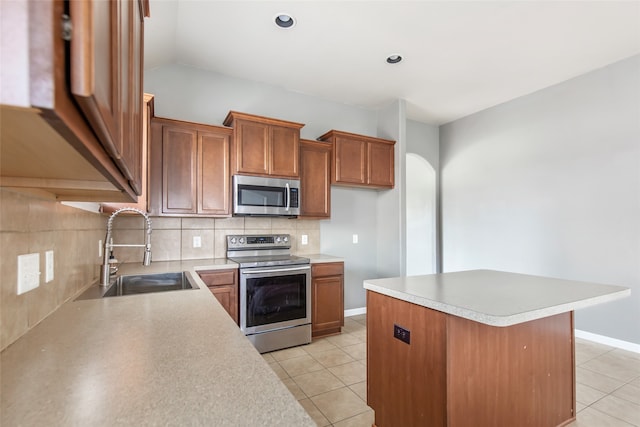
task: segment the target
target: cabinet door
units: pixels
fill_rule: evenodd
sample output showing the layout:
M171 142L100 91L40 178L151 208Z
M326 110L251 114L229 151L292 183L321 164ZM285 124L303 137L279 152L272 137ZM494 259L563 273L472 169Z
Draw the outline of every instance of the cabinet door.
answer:
M355 139L349 139L341 137L335 137L335 151L333 155L335 159L335 166L334 175L332 178L332 183L347 183L365 185L367 180L366 169L366 153L366 142Z
M198 134L198 162L199 166L198 179L198 213L214 215L226 215L230 214L230 193L229 152L229 136L200 131Z
M237 290L235 286L225 285L223 286L210 286L209 289L216 298L231 317L237 324L239 324L238 317L238 303Z
M370 142L368 144L368 184L379 187L386 187L393 188L394 184L394 146L390 144Z
M70 15L73 27L73 37L71 41L71 91L101 142L113 158L120 158L122 148L120 135L122 111L120 86L121 82L122 56L121 34L122 30L120 20L127 17L123 9L126 5L119 1L86 0L88 1L70 1Z
M300 175L301 197L301 217L325 218L329 218L331 209L330 184L331 180L330 173L331 151L331 144L312 141L300 141Z
M127 38L129 43L128 54L128 66L129 83L127 91L129 100L128 105L129 112L122 115L128 118L130 124L129 127L131 134L127 139L123 138L123 162L130 172L130 184L138 195L143 195L146 191L143 185L143 162L147 161L143 157L144 145L143 126L146 119L144 114L143 79L143 13L141 5L138 1L127 1L130 12L129 29Z
M70 14L74 30L71 42L71 91L101 143L127 179L137 195L142 194L141 175L142 165L140 115L142 108L142 43L143 19L140 2L128 0L118 1L70 1Z
M265 124L238 120L235 125L234 150L235 159L234 172L268 175L269 171L269 126Z
M343 276L329 276L327 277L312 278L312 336L318 336L339 333L343 320L344 313L343 302Z
M276 126L270 126L270 147L269 170L269 174L274 176L299 177L299 130L291 128Z
M239 324L238 313L239 302L238 297L238 270L225 270L205 271L197 272L209 289L237 324Z
M197 144L197 131L180 127L164 126L162 136L162 212L170 214L187 213L197 213L196 194L196 166Z

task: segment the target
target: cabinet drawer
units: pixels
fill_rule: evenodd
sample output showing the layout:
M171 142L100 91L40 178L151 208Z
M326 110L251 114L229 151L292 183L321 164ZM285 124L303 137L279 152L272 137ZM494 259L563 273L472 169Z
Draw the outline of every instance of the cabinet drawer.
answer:
M198 273L207 286L232 285L236 283L236 278L237 270L225 270L219 271L214 270L210 271L199 271Z
M340 262L336 262L332 263L321 263L312 265L312 277L316 277L338 275L342 275L344 268L344 263Z

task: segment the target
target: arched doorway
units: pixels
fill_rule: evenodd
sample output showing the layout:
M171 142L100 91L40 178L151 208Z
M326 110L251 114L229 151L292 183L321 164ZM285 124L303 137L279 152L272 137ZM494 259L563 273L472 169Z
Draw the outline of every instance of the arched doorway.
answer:
M419 155L412 153L406 153L406 160L406 275L436 274L436 172L429 162Z

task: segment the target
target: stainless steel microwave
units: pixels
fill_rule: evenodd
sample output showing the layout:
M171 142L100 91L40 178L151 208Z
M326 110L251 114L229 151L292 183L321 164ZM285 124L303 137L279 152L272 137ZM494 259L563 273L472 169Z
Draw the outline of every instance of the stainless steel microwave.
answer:
M291 216L298 216L300 213L300 181L297 179L286 179L255 176L233 175L233 215Z

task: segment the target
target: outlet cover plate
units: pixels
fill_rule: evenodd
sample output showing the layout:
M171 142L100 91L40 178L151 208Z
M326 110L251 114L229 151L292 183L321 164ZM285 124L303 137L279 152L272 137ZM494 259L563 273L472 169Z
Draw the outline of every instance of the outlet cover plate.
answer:
M39 253L32 253L34 254L19 255L18 258L17 285L17 295L20 295L38 287L39 285L40 268Z
M410 344L410 331L398 325L394 324L394 338L398 339L401 341L405 342L406 344Z
M45 252L45 261L46 259L45 266L45 283L51 282L54 278L54 250L50 250Z

